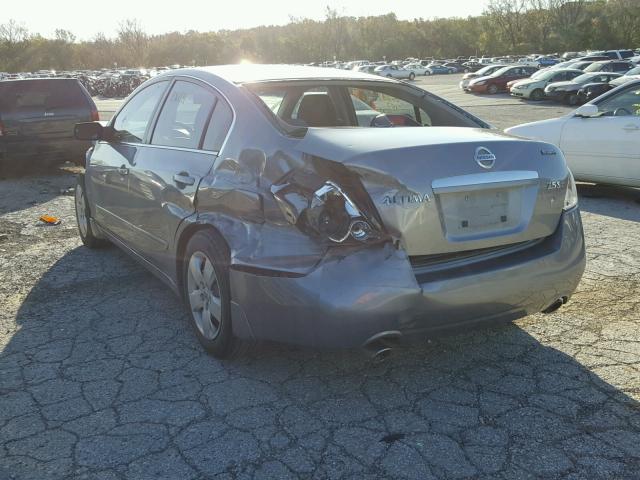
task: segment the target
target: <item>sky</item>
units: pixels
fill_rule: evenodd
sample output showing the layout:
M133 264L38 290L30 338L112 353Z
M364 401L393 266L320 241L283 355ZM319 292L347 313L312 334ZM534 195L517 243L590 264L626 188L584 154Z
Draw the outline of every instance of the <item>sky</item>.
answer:
M288 23L291 17L323 19L327 5L342 14L352 16L372 16L394 12L399 19L428 18L477 15L482 12L487 0L328 0L324 1L294 0L232 1L201 0L185 1L165 0L110 0L106 1L52 0L5 0L0 8L0 23L13 19L22 24L32 33L39 33L49 38L58 27L71 31L80 40L90 39L99 31L110 37L115 36L119 24L122 20L130 18L137 19L148 33L155 34L177 31L181 32L190 30L207 31L247 28L263 25L280 25Z

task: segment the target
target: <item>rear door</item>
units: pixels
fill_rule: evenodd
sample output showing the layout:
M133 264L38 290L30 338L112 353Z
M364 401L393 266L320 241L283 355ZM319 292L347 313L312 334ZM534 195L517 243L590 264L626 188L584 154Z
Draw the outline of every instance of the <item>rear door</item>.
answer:
M174 257L171 249L174 237L180 223L195 212L195 197L200 180L209 172L223 143L232 122L233 116L230 106L212 87L191 79L178 79L173 84L159 114L148 145L141 146L138 150L135 163L130 169L129 188L131 202L127 211L126 221L131 225L131 241L139 253L165 271L173 267Z
M87 171L88 184L87 188L90 199L94 207L93 215L100 225L125 242L132 240L132 225L126 220L134 202L129 195L129 173L136 164L138 153L144 142L156 111L170 82L166 80L151 84L130 98L111 123L115 131L114 139L109 142L101 141L96 143L90 161L90 167Z

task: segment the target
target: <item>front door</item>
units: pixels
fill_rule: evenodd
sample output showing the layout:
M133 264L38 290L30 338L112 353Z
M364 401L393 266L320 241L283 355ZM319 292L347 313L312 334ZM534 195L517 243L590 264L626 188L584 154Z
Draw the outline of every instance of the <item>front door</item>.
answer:
M568 120L562 133L561 146L570 167L577 177L583 180L606 183L640 183L640 87L634 86L621 91L596 103L600 113L598 117L586 118L574 117Z
M91 159L91 166L87 171L87 190L94 208L92 214L97 222L108 231L125 242L129 241L131 229L126 219L132 205L132 200L129 195L129 184L130 172L135 163L154 114L170 81L162 81L150 85L133 96L121 110L111 124L115 130L115 136L110 142L100 141L95 144Z

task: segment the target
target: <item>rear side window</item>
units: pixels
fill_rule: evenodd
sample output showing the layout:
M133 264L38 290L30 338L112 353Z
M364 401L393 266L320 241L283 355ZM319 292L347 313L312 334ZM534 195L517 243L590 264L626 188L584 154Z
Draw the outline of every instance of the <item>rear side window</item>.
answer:
M207 129L202 148L205 150L219 152L221 149L225 139L233 121L233 112L227 103L223 99L219 98L216 104Z
M165 102L157 122L151 143L157 145L195 149L199 148L202 135L216 100L215 95L206 89L193 83L184 81L177 81L172 88Z
M392 124L396 126L431 126L431 120L426 112L415 105L407 101L386 93L368 89L360 88L349 88L348 90L355 112L358 126L363 127L369 127L376 116L383 114L387 116Z
M116 139L122 142L131 142L136 143L141 142L158 103L162 97L168 82L164 81L150 85L139 92L125 105L116 118L113 126L116 131Z
M69 108L88 108L89 104L79 83L74 80L24 80L26 81L10 82L4 83L0 89L0 108L6 112L32 110L49 110Z

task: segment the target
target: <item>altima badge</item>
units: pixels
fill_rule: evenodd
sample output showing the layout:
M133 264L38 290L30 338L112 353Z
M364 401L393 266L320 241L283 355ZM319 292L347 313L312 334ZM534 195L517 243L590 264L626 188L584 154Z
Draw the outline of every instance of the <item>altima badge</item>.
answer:
M490 169L495 165L496 157L490 150L485 147L478 147L475 152L475 160L478 164L480 166L485 169Z
M397 195L386 195L383 197L382 204L387 206L392 205L398 205L403 206L413 204L417 204L426 203L431 201L430 194L413 194L401 195L395 194Z

